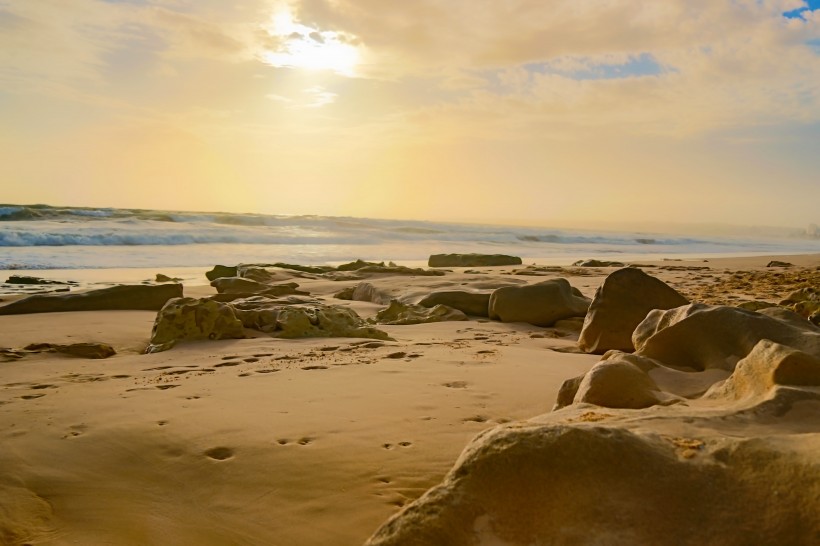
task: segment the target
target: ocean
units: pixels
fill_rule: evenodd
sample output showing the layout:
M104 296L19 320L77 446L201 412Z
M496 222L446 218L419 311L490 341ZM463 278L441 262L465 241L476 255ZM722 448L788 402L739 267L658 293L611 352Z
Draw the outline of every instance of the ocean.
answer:
M763 237L694 236L639 232L559 229L341 217L188 212L106 208L58 207L43 205L0 205L0 270L195 267L208 267L219 264L284 262L306 264L331 264L359 259L375 261L389 260L407 264L423 264L431 253L461 252L502 253L520 256L528 263L568 264L583 258L622 260L773 254L820 253L820 239L800 236Z

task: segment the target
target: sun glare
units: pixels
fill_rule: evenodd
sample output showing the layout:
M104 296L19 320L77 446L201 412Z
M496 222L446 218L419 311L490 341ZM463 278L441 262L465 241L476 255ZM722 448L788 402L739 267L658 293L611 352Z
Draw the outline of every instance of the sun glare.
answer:
M271 66L297 68L320 71L330 71L347 76L355 76L355 69L360 60L359 48L355 45L353 37L344 33L333 31L321 31L294 21L291 11L283 10L275 15L266 30L272 36L279 40L279 46L274 50L265 51L262 59Z

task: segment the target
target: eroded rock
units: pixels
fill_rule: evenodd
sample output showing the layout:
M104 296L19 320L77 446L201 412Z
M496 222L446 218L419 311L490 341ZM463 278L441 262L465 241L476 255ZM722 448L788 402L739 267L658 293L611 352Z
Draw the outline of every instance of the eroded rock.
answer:
M624 268L611 273L597 289L585 318L578 344L583 351L596 354L602 354L608 350L633 351L632 334L636 327L652 309L670 309L689 304L688 300L661 280L651 276L637 268Z
M418 304L425 307L433 307L437 305L445 305L452 308L457 309L468 315L487 317L490 297L490 293L483 293L471 292L460 290L442 290L431 293L420 300Z
M495 290L491 295L488 307L489 318L506 322L525 322L539 326L552 326L556 321L572 317L581 317L585 315L589 306L590 300L584 297L563 278L559 278L528 285L504 287Z
M396 300L392 300L387 308L378 312L375 318L375 322L379 324L394 325L407 325L447 321L463 321L468 320L467 316L461 311L444 305L436 305L430 308L423 306L402 303Z
M487 254L470 253L466 254L434 254L429 257L428 262L428 267L471 267L494 266L521 265L522 261L520 257L500 254Z
M159 285L121 285L78 293L51 295L33 295L10 303L0 307L0 315L8 315L36 313L104 310L160 310L168 300L182 296L183 288L181 284L163 284Z
M198 299L192 298L176 298L167 302L159 312L153 326L150 344L145 353L159 352L172 348L178 341L209 340L240 338L245 337L242 323L237 317L233 308L228 304L214 301L207 298Z

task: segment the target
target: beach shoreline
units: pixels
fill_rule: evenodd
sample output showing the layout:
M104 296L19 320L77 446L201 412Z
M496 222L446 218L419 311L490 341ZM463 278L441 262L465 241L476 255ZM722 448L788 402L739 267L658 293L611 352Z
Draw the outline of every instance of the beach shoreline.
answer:
M602 357L577 352L577 326L549 327L484 319L403 326L379 325L393 340L379 341L350 338L279 339L256 334L246 339L188 342L161 353L144 355L156 311L118 310L0 316L1 347L21 348L32 343L106 342L118 352L106 360L76 359L53 353L33 354L3 365L4 379L0 397L0 434L6 447L0 457L0 497L17 508L0 519L0 529L16 544L270 544L279 545L362 544L385 521L442 480L469 441L484 430L549 413L565 380L587 372ZM365 280L388 292L420 294L444 288L477 288L510 284L523 285L563 276L587 298L616 267L570 267L514 276L521 266L451 268L442 276L426 277L379 274ZM820 254L787 256L703 257L694 260L640 261L647 271L687 295L718 285L734 275L820 269ZM203 297L213 294L202 268L10 271L97 286L118 282L147 283L156 272L183 278L186 296ZM384 304L334 299L334 293L359 281L292 276L292 280L321 301L350 307L364 318L374 317ZM774 297L754 284L719 295L741 301ZM766 268L771 260L794 263L792 267ZM22 297L3 295L4 304Z

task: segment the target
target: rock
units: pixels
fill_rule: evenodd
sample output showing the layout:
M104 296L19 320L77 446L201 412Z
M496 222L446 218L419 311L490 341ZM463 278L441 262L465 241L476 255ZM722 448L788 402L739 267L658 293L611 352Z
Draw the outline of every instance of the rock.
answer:
M336 299L344 300L349 301L353 300L353 296L355 291L356 286L351 286L343 289L335 293L333 296Z
M238 276L237 267L232 267L220 265L215 265L211 271L206 272L206 278L210 281L223 277L234 277Z
M163 284L159 285L121 285L79 293L75 293L55 295L33 295L10 303L0 308L0 315L9 315L33 313L80 311L105 310L159 310L170 299L182 296L183 288L181 284Z
M585 315L589 306L590 300L582 296L563 278L558 278L529 285L505 287L495 290L491 295L488 307L489 318L506 322L525 322L538 326L551 326L558 320Z
M494 266L521 265L522 261L520 257L500 254L486 254L471 253L467 254L435 254L430 256L428 262L428 267L473 267Z
M768 263L766 267L791 267L794 265L793 264L786 262L774 260Z
M237 276L246 279L266 284L289 281L296 274L290 274L279 271L272 271L256 265L240 264L237 268Z
M771 303L763 301L751 300L753 301L745 301L735 305L739 308L751 311L758 311L764 309L776 307L776 304Z
M624 263L616 261L608 261L593 259L588 259L584 260L580 260L573 263L572 265L578 267L625 267Z
M284 269L315 274L324 274L335 270L336 268L329 266L307 266L295 264L281 263L275 263L270 266Z
M612 349L628 352L633 352L632 334L635 328L652 309L672 309L689 303L687 299L662 281L636 268L624 268L611 273L597 289L585 318L578 343L580 348L587 353L600 354Z
M433 292L421 299L418 304L425 307L433 307L437 305L445 305L452 308L457 309L468 315L487 317L490 297L490 293L481 293L458 290L445 290Z
M385 274L396 275L419 276L441 276L445 275L445 271L431 270L427 270L420 268L411 268L404 266L399 266L394 264L389 266L377 265L369 265L357 269L357 273L364 274Z
M173 278L168 276L161 273L157 273L155 277L155 282L161 283L172 282L178 282L182 280L183 279L177 278Z
M180 341L232 339L245 337L242 323L237 317L233 308L228 304L218 302L205 298L200 299L190 298L175 298L168 301L159 312L154 323L150 343L145 352L150 353L160 352L169 349Z
M584 376L578 387L573 403L587 403L610 408L622 408L639 409L648 407L668 401L670 397L663 392L644 370L635 363L624 357L630 355L622 355L599 362Z
M559 320L555 322L553 326L555 329L573 333L580 333L583 326L584 321L584 317L571 317L571 318Z
M447 321L463 321L468 320L467 316L461 311L444 305L436 305L430 308L423 306L402 303L396 300L392 300L387 308L378 312L375 318L375 322L379 324L394 325L407 325Z
M805 317L789 309L775 306L758 310L758 313L783 321L793 326L815 332L820 332L820 328L819 328Z
M339 265L336 269L338 271L355 271L368 266L374 266L385 267L384 262L369 262L358 259L356 261L343 264Z
M582 374L582 375L565 380L560 387L553 409L554 411L573 404L575 397L580 385L586 374Z
M815 288L811 287L806 287L799 289L792 292L778 304L782 306L787 306L806 301L810 301L820 299L820 296Z
M34 352L52 351L76 357L92 359L105 359L116 354L116 351L110 345L103 343L85 343L63 344L42 343L28 344L24 349L25 351Z
M379 289L370 283L366 282L361 282L354 286L352 291L350 294L350 299L354 301L359 301L370 302L382 305L387 304L392 300L393 300L396 294L390 290L390 292Z
M78 283L67 281L65 282L45 279L31 276L11 275L6 281L6 283L11 284L38 285L60 285L71 284L75 285Z
M273 296L278 296L294 294L307 295L307 292L297 290L299 285L294 282L271 285L239 277L225 277L216 279L210 283L220 294L261 294Z
M638 354L657 360L668 366L698 370L717 368L732 371L737 362L748 355L760 340L765 339L800 350L815 356L820 356L820 332L813 332L765 315L732 307L692 304L670 310L654 310L637 326L633 335L633 342Z
M816 459L820 443L816 434L802 441L756 440L691 431L685 436L660 429L649 417L639 421L643 429L630 429L607 425L606 421L574 424L556 422L565 409L547 422L522 422L499 426L480 434L467 447L442 482L392 517L366 542L366 546L414 546L543 545L570 546L670 544L727 546L782 544L807 546L815 543L820 530L820 465ZM581 422L584 416L576 413L572 415Z
M820 387L820 358L792 348L764 339L757 343L750 353L738 362L732 375L724 381L716 384L706 393L705 398L724 398L732 400L763 397L777 385L790 385Z
M391 339L386 333L369 325L351 309L345 307L320 305L283 305L248 300L233 303L236 315L246 327L256 329L275 337L286 338L327 337L351 337L387 340Z

